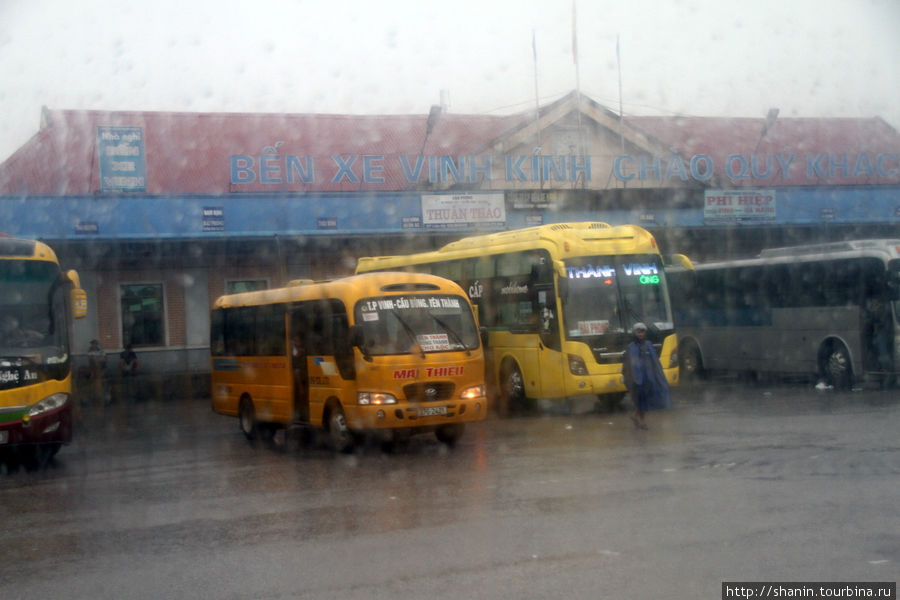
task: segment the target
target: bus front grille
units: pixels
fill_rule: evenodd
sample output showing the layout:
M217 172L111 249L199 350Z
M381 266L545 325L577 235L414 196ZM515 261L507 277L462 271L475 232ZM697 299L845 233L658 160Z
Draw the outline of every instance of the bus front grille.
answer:
M403 390L408 402L421 402L444 401L452 398L454 393L455 385L450 382L420 382L404 386Z

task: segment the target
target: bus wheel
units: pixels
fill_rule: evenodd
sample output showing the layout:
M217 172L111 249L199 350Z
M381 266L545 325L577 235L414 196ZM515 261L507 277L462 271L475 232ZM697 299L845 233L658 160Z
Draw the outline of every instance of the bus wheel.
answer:
M684 380L691 381L698 380L703 378L703 370L702 359L699 348L692 341L684 344L679 352L681 359L681 376Z
M443 443L450 447L454 447L458 440L463 434L465 429L465 425L461 423L445 425L436 428L435 435L439 442Z
M626 393L620 392L621 393L605 394L599 394L594 406L594 411L598 413L612 413L619 410L625 397Z
M512 362L504 366L501 378L501 404L507 413L513 413L523 411L526 407L524 379L519 368L516 364Z
M276 433L279 429L278 425L274 423L257 423L258 438L266 442L273 442Z
M331 444L334 450L343 453L349 452L353 447L353 437L347 425L345 416L340 406L335 406L330 410L328 418L328 433Z
M241 399L239 406L239 422L240 428L248 440L252 441L258 438L259 428L256 419L253 404L249 397L245 397Z
M822 353L822 358L820 364L820 368L826 383L831 385L838 389L847 389L851 387L852 381L852 368L850 360L849 353L843 343L839 342L832 342Z

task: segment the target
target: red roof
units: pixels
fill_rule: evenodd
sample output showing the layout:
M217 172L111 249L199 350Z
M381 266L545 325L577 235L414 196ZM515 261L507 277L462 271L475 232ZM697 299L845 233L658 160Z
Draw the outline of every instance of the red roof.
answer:
M100 188L97 167L96 130L97 126L127 126L144 128L147 194L212 194L236 192L273 191L272 185L241 185L238 190L231 186L230 159L232 155L257 156L273 152L268 147L284 155L310 156L327 159L315 162L338 171L330 156L368 155L397 156L476 154L512 125L521 121L521 117L442 114L426 140L427 115L397 116L207 113L64 111L45 111L45 124L35 136L0 166L0 194L89 194ZM360 185L346 182L330 183L332 172L318 176L314 191L359 191ZM366 190L403 190L407 184L394 172L386 170L384 183L366 183Z
M900 156L900 134L880 118L851 119L847 118L778 118L764 134L766 120L761 118L645 117L626 117L626 121L671 147L684 158L700 155L710 155L717 166L716 172L721 173L730 155L758 156L757 172L762 173L768 168L782 170L776 156L781 155L785 164L792 154L794 158L786 176L778 176L778 185L847 185L900 183ZM865 154L872 163L878 155L894 155L883 167L896 175L888 178L878 176L877 165L872 164L875 176L866 176L867 162L857 163L858 157ZM731 185L759 185L753 178L730 178ZM807 176L809 159L813 161L813 173L826 172L827 176L812 180ZM735 173L740 172L741 164L735 161L732 168ZM843 161L847 164L846 174L840 166ZM762 164L769 155L771 165Z
M502 116L442 114L426 138L428 115L376 116L346 115L72 111L44 109L41 130L0 166L0 194L85 195L100 190L96 127L104 126L143 127L147 194L226 194L240 192L312 191L398 191L412 188L408 180L399 169L385 169L379 173L385 181L349 182L347 177L332 181L339 168L332 156L379 156L397 161L398 156L414 162L417 156L457 156L487 154L492 146L533 121L533 112ZM694 155L707 155L714 161L717 180L709 185L729 185L724 169L731 155L756 156L763 163L768 155L771 165L759 164L756 169L781 168L776 157L793 158L787 177L763 178L781 185L900 184L900 135L881 119L824 119L780 118L764 136L765 119L682 117L626 117L626 123L679 154L686 165ZM231 156L244 155L257 159L264 154L315 158L315 183L294 182L283 186L269 182L231 183ZM866 170L877 157L886 155L887 177ZM752 179L733 177L729 184L735 186L760 184ZM550 106L575 105L573 93ZM808 177L810 156L814 174L826 173L817 179ZM822 168L828 161L837 162L839 168ZM840 168L842 160L848 164L849 176ZM870 163L856 163L863 153Z

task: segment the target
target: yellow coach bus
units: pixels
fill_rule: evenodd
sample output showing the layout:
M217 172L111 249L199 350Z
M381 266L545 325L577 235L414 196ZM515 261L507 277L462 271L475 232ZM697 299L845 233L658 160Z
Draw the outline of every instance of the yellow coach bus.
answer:
M70 317L85 317L87 310L86 293L81 289L77 271L62 272L56 255L50 247L37 241L0 236L0 450L14 447L29 460L45 460L55 455L62 445L71 442L73 405L72 388L72 357L70 337Z
M360 258L356 272L403 270L434 274L453 280L466 290L478 313L480 324L489 330L486 347L487 381L499 398L501 413L534 404L537 399L561 400L582 396L599 396L611 403L618 402L625 393L621 362L635 322L646 323L669 382L674 385L678 379L677 343L661 256L655 238L645 230L633 225L612 226L597 221L555 224L469 237L449 244L438 250L406 256Z
M241 429L248 438L271 435L276 429L297 425L326 430L335 449L348 451L361 434L374 431L391 440L415 433L434 432L440 441L452 445L463 432L465 423L481 420L486 416L483 352L473 310L463 291L454 282L433 276L404 273L383 273L354 276L325 282L298 282L283 288L221 296L211 311L212 408L215 412L238 417Z

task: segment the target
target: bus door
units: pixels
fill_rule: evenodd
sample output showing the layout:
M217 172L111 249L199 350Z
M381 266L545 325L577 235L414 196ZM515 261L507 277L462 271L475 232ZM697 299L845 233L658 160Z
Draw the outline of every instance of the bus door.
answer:
M301 402L306 402L308 419L315 424L321 422L327 400L333 396L343 403L353 400L355 381L354 357L350 340L347 314L342 301L335 299L305 301L301 306L306 325L305 349L308 382L307 389L307 400Z
M293 421L298 422L309 422L309 379L308 356L308 341L309 328L305 311L296 308L290 315L290 344L293 399Z
M537 321L540 342L538 356L538 360L542 383L540 396L547 398L559 398L567 395L565 383L567 362L563 354L560 336L559 317L554 284L540 284L535 286Z

